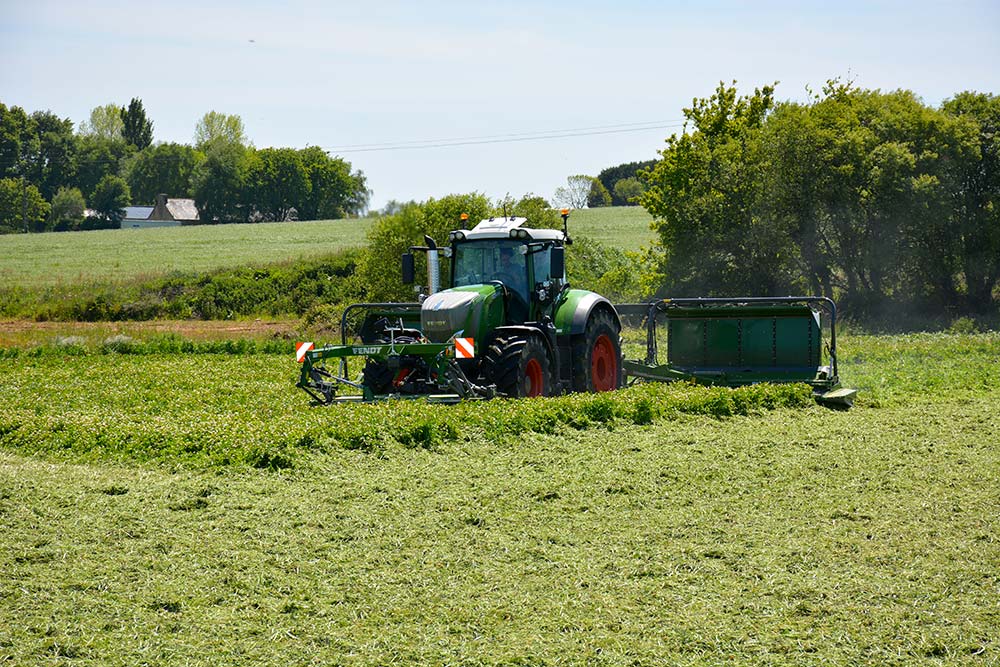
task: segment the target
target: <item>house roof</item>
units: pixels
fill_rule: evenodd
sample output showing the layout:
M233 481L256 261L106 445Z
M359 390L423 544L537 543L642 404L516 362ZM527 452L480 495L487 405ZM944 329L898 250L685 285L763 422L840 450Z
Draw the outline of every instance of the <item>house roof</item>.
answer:
M179 198L172 198L167 200L166 206L168 211L174 219L180 221L189 220L194 221L199 220L199 215L198 210L193 199Z
M148 219L154 208L153 206L129 206L125 208L125 219L132 220L144 220Z

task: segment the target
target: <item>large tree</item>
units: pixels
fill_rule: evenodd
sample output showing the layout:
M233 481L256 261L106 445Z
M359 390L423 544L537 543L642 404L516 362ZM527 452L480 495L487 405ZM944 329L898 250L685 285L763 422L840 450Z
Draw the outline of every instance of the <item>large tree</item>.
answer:
M957 187L954 167L970 158L973 147L971 129L922 104L911 92L861 90L835 80L824 86L823 94L808 105L781 104L767 126L767 154L771 157L766 208L770 218L787 222L797 243L802 271L815 290L832 297L836 288L844 304L859 313L877 313L887 301L936 301L939 305L957 302L957 270L949 198Z
M247 146L247 141L243 121L239 115L229 115L214 111L209 111L197 123L194 136L195 146L198 150L207 151L211 145L219 142L241 146Z
M43 231L50 207L36 187L22 178L5 178L0 180L0 233L29 232Z
M955 189L952 231L959 248L959 260L968 294L969 307L975 312L982 313L990 311L993 303L992 295L1000 278L1000 96L964 91L942 104L943 111L951 116L970 121L975 131L976 149L972 158L963 161L959 166L956 175L960 185Z
M119 176L107 175L99 182L91 198L91 205L101 219L111 226L118 226L125 215L124 208L130 204L130 193L127 183Z
M202 222L221 223L243 222L248 221L252 202L247 202L247 174L248 162L247 149L238 144L225 141L215 141L207 144L205 159L198 164L192 176L192 191Z
M597 178L612 195L612 206L619 206L631 205L627 196L616 194L616 187L619 181L626 179L639 178L640 172L651 168L656 164L655 159L646 161L625 163L604 169L598 174ZM632 194L631 186L626 186L625 192L630 195Z
M117 175L121 172L122 164L130 155L131 147L120 138L116 139L110 139L95 135L83 135L77 137L77 167L75 177L70 184L80 189L89 202L92 198L94 190L103 178L110 175Z
M139 150L146 148L152 143L152 136L153 122L147 118L141 99L133 97L128 108L120 108L120 116L123 124L122 135L125 141Z
M164 193L171 197L191 197L192 181L196 168L205 158L203 154L188 145L173 143L165 143L154 146L150 146L131 157L125 164L124 171L131 190L133 202L144 204L154 204L156 195Z
M121 107L112 103L96 107L91 111L89 119L80 124L80 135L91 136L107 140L121 140L123 136L124 124L122 118Z
M351 171L351 164L340 158L332 157L320 148L314 146L299 150L299 156L306 170L310 183L309 194L299 209L300 219L336 219L358 214L367 206L367 190L363 174Z
M659 161L649 175L648 188L640 200L653 216L663 255L662 269L665 290L678 296L759 294L763 295L788 294L794 281L789 265L790 238L785 228L761 215L766 156L762 147L762 127L773 104L773 85L757 89L749 96L739 96L734 85L721 84L710 98L696 99L684 113L690 130L670 137Z
M0 177L10 177L14 178L27 175L32 158L37 153L38 147L37 130L33 119L20 107L16 106L8 107L0 102Z
M52 199L50 215L46 227L47 231L70 231L79 229L84 219L86 207L84 197L78 188L60 188Z
M252 150L248 152L246 182L248 203L251 203L255 211L263 220L274 221L288 220L293 210L297 213L309 196L310 190L310 181L308 173L297 151L290 148L269 148L260 150Z
M70 118L62 119L48 111L36 111L31 116L38 141L31 142L35 150L30 157L29 176L31 181L36 184L44 197L50 201L58 189L73 181L76 178L78 143L73 131L74 125Z

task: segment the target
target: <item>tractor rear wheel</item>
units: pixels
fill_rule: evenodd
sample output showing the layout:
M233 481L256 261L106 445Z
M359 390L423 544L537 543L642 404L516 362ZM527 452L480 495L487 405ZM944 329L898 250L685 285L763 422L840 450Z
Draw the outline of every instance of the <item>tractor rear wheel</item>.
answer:
M524 337L515 335L498 337L488 347L483 359L482 374L484 382L495 385L500 394L510 397L525 397L546 396L552 394L551 363L546 346L539 336L531 335Z
M573 344L573 390L579 392L600 392L618 389L622 386L622 371L620 337L619 330L610 314L604 311L600 311L591 315L583 335Z

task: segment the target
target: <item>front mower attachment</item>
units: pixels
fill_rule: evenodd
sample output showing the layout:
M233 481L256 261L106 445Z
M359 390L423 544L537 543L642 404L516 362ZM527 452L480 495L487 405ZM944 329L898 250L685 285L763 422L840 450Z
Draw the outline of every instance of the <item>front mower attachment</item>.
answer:
M495 387L477 385L468 378L455 359L455 343L391 342L382 344L338 345L306 350L302 356L302 370L297 385L319 403L373 401L394 398L423 398L429 402L452 403L463 400L490 398L495 395ZM365 382L365 373L355 379L348 378L347 358L360 357L366 360L366 371L374 365L381 374L388 373L389 381L381 392L371 381ZM334 358L339 361L338 371L332 371L323 361ZM341 391L350 392L340 396Z

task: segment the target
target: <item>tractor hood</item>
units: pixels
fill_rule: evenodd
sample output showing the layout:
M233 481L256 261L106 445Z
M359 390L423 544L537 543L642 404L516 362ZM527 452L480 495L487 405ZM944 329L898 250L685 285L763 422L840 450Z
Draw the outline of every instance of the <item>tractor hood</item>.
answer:
M421 306L421 331L431 342L442 343L461 331L464 337L478 338L480 326L485 322L496 325L493 321L502 318L502 299L498 299L498 288L493 285L469 285L436 293L427 297ZM495 309L500 309L499 313L492 313Z

